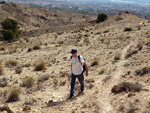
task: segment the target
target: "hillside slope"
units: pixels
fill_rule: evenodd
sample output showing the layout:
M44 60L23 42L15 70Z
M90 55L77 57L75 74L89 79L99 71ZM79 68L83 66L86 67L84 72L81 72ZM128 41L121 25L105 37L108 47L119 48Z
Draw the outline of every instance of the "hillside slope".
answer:
M130 14L121 14L110 18L104 22L98 24L94 24L83 27L76 27L76 29L62 32L53 31L53 33L49 32L46 34L29 38L28 41L21 40L17 42L9 43L1 43L0 60L4 68L4 73L0 77L0 81L8 80L3 87L0 87L0 109L7 104L12 111L16 113L16 112L47 113L148 113L150 110L150 98L149 93L150 88L149 84L150 68L150 32L149 34L150 27L150 23L146 20ZM70 66L70 51L72 48L76 48L79 54L85 57L89 68L89 76L85 78L85 90L84 94L79 96L78 94L80 87L79 82L76 83L75 98L72 100L67 100L70 90L70 81L71 77ZM19 99L19 101L15 102L6 103L10 88L14 86L21 89L21 93ZM29 88L27 87L21 87L26 76L33 77L34 81L33 86ZM44 61L47 66L46 70L38 71L34 71L35 64L41 61ZM13 67L4 65L11 59L18 61L18 65ZM41 48L37 50L31 50L36 44ZM121 86L116 86L124 81L129 83ZM132 31L123 31L127 27L132 28ZM22 72L18 74L16 70L21 68Z
M0 4L0 22L4 20L4 19L8 17L11 18L16 19L19 23L21 27L29 36L32 34L38 34L56 31L60 31L69 29L73 29L76 26L82 26L83 23L81 22L92 19L96 17L94 17L82 14L78 14L73 12L62 11L56 10L51 10L42 8L29 5L23 5L11 3L8 3L4 4Z

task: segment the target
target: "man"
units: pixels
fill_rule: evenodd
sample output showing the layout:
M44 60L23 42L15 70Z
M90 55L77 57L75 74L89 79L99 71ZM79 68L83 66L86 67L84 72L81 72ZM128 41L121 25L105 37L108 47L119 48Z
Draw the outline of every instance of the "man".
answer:
M72 71L71 78L71 87L70 94L69 98L72 98L74 96L75 86L75 82L77 77L78 79L81 87L80 91L81 90L80 94L81 93L84 91L84 80L83 69L83 65L85 65L86 74L86 78L88 76L88 72L87 63L86 65L85 61L81 55L80 57L77 53L77 50L76 49L72 49L70 53L72 54L71 59L70 57L71 63L71 73Z

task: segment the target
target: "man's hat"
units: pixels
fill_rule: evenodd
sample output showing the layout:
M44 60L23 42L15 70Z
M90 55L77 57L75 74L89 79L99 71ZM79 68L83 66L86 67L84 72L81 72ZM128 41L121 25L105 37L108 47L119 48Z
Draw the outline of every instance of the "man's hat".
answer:
M73 54L77 52L77 50L76 49L72 49L70 53Z

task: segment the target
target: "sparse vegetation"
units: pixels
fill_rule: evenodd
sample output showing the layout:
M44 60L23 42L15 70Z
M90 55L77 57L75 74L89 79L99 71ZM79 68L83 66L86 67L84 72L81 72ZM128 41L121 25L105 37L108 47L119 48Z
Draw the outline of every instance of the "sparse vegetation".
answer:
M125 27L124 31L131 31L134 30L130 27Z
M111 75L107 75L103 80L103 83L105 83L110 79L113 77Z
M58 44L64 44L64 41L58 41Z
M42 75L44 76L40 76L38 79L38 82L43 82L49 79L50 75Z
M8 67L11 67L16 66L20 63L19 62L15 60L9 60L8 63L7 61L5 65Z
M126 15L127 14L131 13L129 11L125 11Z
M96 21L97 23L102 22L106 20L107 20L108 16L104 13L100 13L100 15L99 13Z
M27 76L23 78L23 81L22 86L28 88L32 87L35 81L33 77L29 76Z
M139 69L135 71L136 75L142 76L146 74L150 73L150 66L148 67L149 66L145 67L141 68L143 69Z
M138 83L135 84L127 82L121 82L123 83L119 83L119 84L114 86L111 91L113 92L111 93L115 93L115 94L123 92L123 91L127 93L130 92L138 92L142 90L142 86Z
M128 52L125 56L126 59L132 56L133 55L138 53L138 50L132 50Z
M4 74L4 68L0 62L0 75Z
M42 48L38 45L34 45L36 46L33 46L33 50L38 50Z
M19 100L19 96L21 92L20 89L16 87L13 87L8 90L9 92L8 91L9 94L8 95L7 102L14 102Z
M16 66L15 72L18 74L22 73L22 67L18 66L17 68Z
M3 77L5 78L1 78L0 81L0 87L4 87L7 86L7 82L8 84L7 79L8 78Z
M99 64L98 59L96 58L94 58L91 64L91 66L95 66Z
M0 1L0 4L5 4L7 2L3 1Z
M33 70L38 71L45 70L46 69L46 65L45 62L41 62L37 64L35 64L35 69Z
M19 36L22 32L23 31L19 30L21 28L19 28L17 20L9 19L11 18L6 18L5 20L1 22L2 27L3 31L2 29L3 40L12 41L12 40L16 40L20 37Z

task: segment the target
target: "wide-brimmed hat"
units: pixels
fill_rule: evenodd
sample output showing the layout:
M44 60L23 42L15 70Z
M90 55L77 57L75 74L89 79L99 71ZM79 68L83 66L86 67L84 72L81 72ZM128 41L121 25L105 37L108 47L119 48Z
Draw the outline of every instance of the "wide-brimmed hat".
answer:
M77 52L77 50L76 49L72 49L70 53L73 54Z

